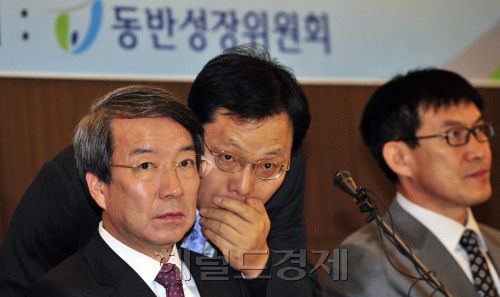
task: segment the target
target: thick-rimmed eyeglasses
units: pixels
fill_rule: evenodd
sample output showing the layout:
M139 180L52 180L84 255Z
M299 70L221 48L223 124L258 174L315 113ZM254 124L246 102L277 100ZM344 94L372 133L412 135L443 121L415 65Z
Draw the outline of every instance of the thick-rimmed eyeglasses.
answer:
M486 142L490 140L494 137L495 133L495 126L489 122L484 124L476 125L470 129L465 127L458 127L452 128L443 133L434 135L422 136L407 138L399 139L402 140L410 140L427 139L431 138L440 137L445 138L448 144L449 145L455 147L466 145L469 141L472 133L478 142Z
M279 178L284 172L290 170L290 159L287 164L266 160L260 160L253 162L249 161L243 156L224 151L216 152L218 153L213 152L209 145L208 145L205 140L205 144L210 152L215 158L215 163L219 169L228 172L235 173L243 169L247 163L253 164L254 171L256 175L259 179L266 180L270 180Z
M142 158L136 161L134 165L126 165L110 164L111 167L130 168L138 179L145 181L149 181L158 179L162 173L166 172L168 164L174 165L174 168L179 178L188 179L204 175L206 167L206 160L200 160L199 170L196 165L196 156L190 156L188 157L182 157L175 161L168 161L162 162L158 159L154 158Z

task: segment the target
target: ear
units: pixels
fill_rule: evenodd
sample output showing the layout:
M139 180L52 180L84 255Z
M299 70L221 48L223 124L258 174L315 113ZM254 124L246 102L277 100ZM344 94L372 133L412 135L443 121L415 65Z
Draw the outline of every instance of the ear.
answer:
M209 175L210 173L216 165L214 163L213 157L208 156L202 156L201 159L202 159L202 163L200 165L200 178L202 178L205 176Z
M107 185L96 176L94 174L87 172L86 175L86 179L90 193L96 203L104 210L106 209L105 195L104 195L106 188Z
M199 166L198 171L200 178L201 178L206 175L208 167L208 161L204 158L206 157L202 156L200 162Z
M396 173L400 177L406 177L411 175L411 163L412 157L411 150L404 142L400 141L391 141L386 143L383 147L382 153L385 160L390 169Z

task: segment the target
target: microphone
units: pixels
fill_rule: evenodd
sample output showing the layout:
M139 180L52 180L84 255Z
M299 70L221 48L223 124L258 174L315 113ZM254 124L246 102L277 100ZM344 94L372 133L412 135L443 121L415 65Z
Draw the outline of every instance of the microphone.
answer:
M351 176L350 172L343 170L338 170L334 177L334 185L338 187L345 192L351 196L355 198L359 198L360 192L354 181Z
M355 198L354 202L359 206L361 212L369 212L370 214L366 220L369 223L374 220L379 231L382 244L385 251L385 244L382 237L383 233L402 255L410 260L414 265L421 277L415 278L418 281L423 280L428 283L436 291L440 292L447 297L452 297L446 289L434 275L434 271L429 271L425 266L404 242L398 237L393 228L388 225L381 216L375 203L366 193L367 191L372 193L378 198L376 194L369 190L361 187L357 187L349 172L344 170L338 170L334 176L334 185L338 187L351 196ZM389 263L399 272L402 273L398 268L397 269L389 258ZM412 289L413 285L411 286L408 295ZM392 225L392 218L389 217ZM388 259L389 257L386 253Z

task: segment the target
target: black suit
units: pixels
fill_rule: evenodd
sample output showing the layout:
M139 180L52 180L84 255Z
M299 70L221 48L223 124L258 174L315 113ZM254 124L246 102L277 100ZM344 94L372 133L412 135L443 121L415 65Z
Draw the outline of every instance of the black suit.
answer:
M72 145L44 165L35 179L23 196L14 214L4 243L0 252L0 290L5 297L21 296L25 289L38 279L46 272L85 245L97 228L100 218L100 210L91 197L85 182L80 181L75 166ZM266 205L271 222L271 229L267 240L270 248L276 250L294 250L305 249L307 240L305 222L302 212L304 205L304 179L305 155L302 150L292 158L291 168L283 184ZM268 296L276 296L276 291L281 292L280 296L319 296L321 290L316 274L307 274L306 278L297 282L286 282L276 277L276 267L271 267L272 280L258 283L259 292L266 292ZM281 256L273 253L271 259L274 264L281 260ZM29 262L30 270L26 269ZM311 271L308 265L307 272Z
M96 231L87 246L65 260L46 274L27 291L25 296L45 296L50 297L65 296L69 297L78 296L118 296L122 297L133 296L156 297L151 289L137 273L107 245ZM188 266L201 296L214 296L229 297L248 296L243 280L231 278L221 281L202 279L202 272L203 268L195 263L206 263L197 259L206 258L193 252L189 252L190 260ZM182 250L178 249L181 255L185 255Z

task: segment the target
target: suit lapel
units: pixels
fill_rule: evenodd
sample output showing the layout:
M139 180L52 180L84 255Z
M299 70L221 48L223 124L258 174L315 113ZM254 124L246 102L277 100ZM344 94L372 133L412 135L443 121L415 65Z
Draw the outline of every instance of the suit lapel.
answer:
M157 297L151 289L135 271L112 250L104 241L97 232L96 232L85 249L85 254L97 283L99 283L111 296L130 297L134 296Z
M400 206L395 199L390 208L396 231L403 242L409 246L412 251L428 270L436 272L435 276L453 296L473 296L478 295L474 287L459 265L433 233ZM431 294L433 290L430 286L426 285ZM387 214L384 218L386 220Z
M429 231L423 243L421 250L417 255L428 269L436 272L436 277L453 296L476 296L477 294L475 288L465 274L462 269L438 239Z
M488 250L488 255L490 259L495 267L497 273L500 273L500 235L499 231L483 224L479 224L486 246Z
M134 270L113 251L103 240L97 232L85 248L85 255L96 281L110 296L131 297L135 296L156 297L151 289ZM243 280L234 279L234 270L226 263L222 263L222 256L218 258L208 258L194 252L177 247L181 258L189 268L191 275L194 279L199 292L201 296L236 297L241 296L247 296ZM212 272L211 279L201 278L203 273ZM226 278L222 280L214 280L214 276ZM213 274L214 271L218 272L223 271L225 273Z
M157 297L152 290L134 270L131 269L125 273L121 281L116 288L115 296L123 297L122 296L129 297L136 296L153 297Z

